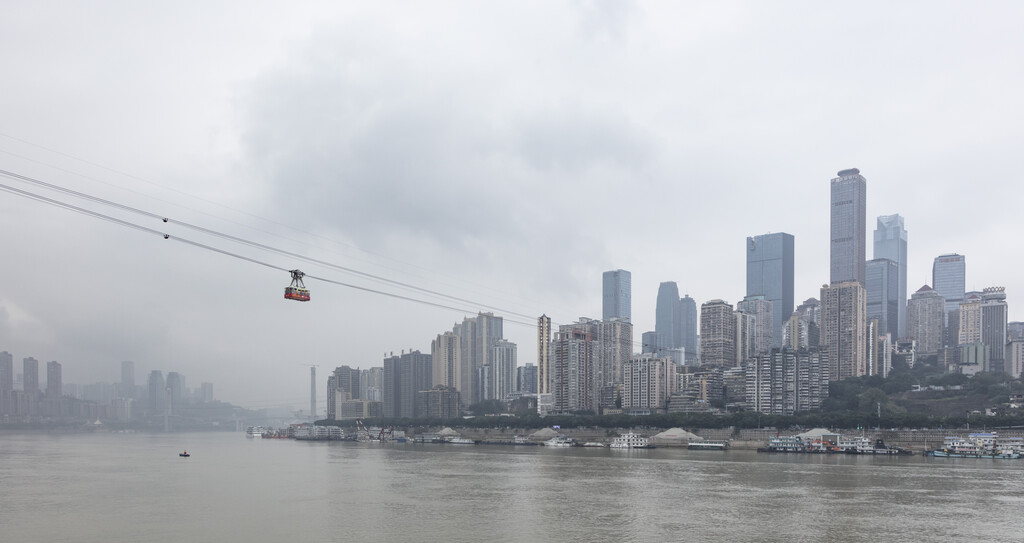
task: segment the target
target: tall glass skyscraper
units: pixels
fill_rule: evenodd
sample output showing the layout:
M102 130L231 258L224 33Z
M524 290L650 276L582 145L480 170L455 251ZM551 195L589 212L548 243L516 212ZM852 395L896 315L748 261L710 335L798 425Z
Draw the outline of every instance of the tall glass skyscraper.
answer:
M896 263L898 267L897 303L898 307L898 313L896 326L891 328L895 330L893 339L906 336L907 316L907 232L904 228L904 218L897 214L878 217L876 229L874 235L873 259L887 259ZM871 290L869 286L868 290L869 318L871 318Z
M960 303L964 301L966 277L966 265L964 255L954 254L941 255L935 258L933 265L932 288L945 299L945 309L947 317L950 312L958 309Z
M660 348L665 349L677 348L682 344L678 331L678 324L681 319L679 312L679 297L677 284L673 282L662 282L659 286L656 305L656 316L655 329L658 339L661 343Z
M836 178L831 179L830 248L830 282L834 284L849 281L857 281L863 286L865 283L866 243L866 180L856 168L839 171Z
M614 318L623 318L631 321L631 272L619 269L603 272L603 313L602 320L608 321Z
M879 333L889 333L895 342L898 333L897 329L900 305L906 305L899 302L899 277L900 269L897 263L889 259L881 258L866 262L866 319L879 319Z
M771 233L747 238L746 265L746 297L763 296L772 303L773 315L771 327L772 347L781 347L782 331L783 324L793 312L794 306L794 237L786 233Z
M681 346L685 352L685 357L687 365L695 364L698 358L698 350L697 333L699 322L699 318L696 305L695 300L686 293L679 301L679 313L680 317L679 328L681 332Z

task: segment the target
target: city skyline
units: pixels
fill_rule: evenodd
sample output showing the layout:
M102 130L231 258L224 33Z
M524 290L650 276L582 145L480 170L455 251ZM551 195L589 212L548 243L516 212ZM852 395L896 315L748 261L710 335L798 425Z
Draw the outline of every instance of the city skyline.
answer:
M864 210L868 221L899 213L911 233L906 292L931 284L931 264L938 255L957 253L969 258L965 290L1004 286L1010 322L1024 320L1024 279L1012 274L1020 259L1004 242L1021 225L1014 213L993 210L992 196L1012 190L1022 111L1019 37L1020 8L1003 4L971 7L940 3L926 12L882 5L799 8L795 6L612 4L430 6L302 5L286 11L236 8L183 3L171 19L162 6L130 5L118 14L43 4L21 5L0 23L8 47L0 49L14 84L3 89L0 168L155 214L146 218L6 179L2 183L87 207L158 232L134 230L12 195L0 193L0 227L6 262L0 280L0 350L62 364L64 382L116 381L119 361L136 360L136 381L156 367L218 383L218 397L242 405L306 404L309 365L374 367L390 352L428 351L433 338L468 316L491 311L505 318L505 338L518 345L518 364L535 363L537 315L550 315L553 328L602 313L601 273L630 270L634 340L653 328L659 283L673 281L699 305L718 298L735 306L745 297L745 262L739 243L761 233L784 232L794 235L794 301L816 298L829 277L829 180L840 170L859 168L871 184ZM323 282L316 277L409 297L437 300L424 292L227 241L182 222L458 298L454 311ZM312 301L300 304L281 299L291 268L306 271ZM280 267L270 268L179 242L193 241ZM835 39L836 34L870 35L870 45ZM954 220L962 209L990 209L968 221Z

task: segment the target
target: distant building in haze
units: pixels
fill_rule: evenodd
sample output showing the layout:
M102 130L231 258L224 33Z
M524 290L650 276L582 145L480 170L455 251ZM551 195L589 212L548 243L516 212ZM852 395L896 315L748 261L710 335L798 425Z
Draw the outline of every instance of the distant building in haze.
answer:
M866 246L866 180L856 168L839 171L836 178L831 179L830 248L830 280L832 284L855 281L864 286L865 280Z
M492 399L503 400L516 390L517 344L504 339L499 339L494 343L488 366L488 381L480 392L481 399Z
M461 417L460 405L461 403L459 391L453 387L438 385L429 390L419 391L417 394L418 406L417 411L420 417L426 417L440 419L451 419Z
M135 383L135 369L133 361L121 361L120 397L125 398L136 398Z
M49 399L58 399L62 397L63 386L62 377L62 365L56 361L47 362L47 382L46 397Z
M213 384L209 382L202 382L200 388L200 394L199 401L205 403L212 402L214 401Z
M784 323L792 313L794 308L794 237L786 233L771 233L747 238L746 265L746 297L761 295L772 304L772 322L767 327L771 330L772 343L768 348L781 346L781 331Z
M907 271L908 267L907 250L907 232L904 228L904 218L897 214L878 217L876 229L874 235L873 259L887 259L896 263L898 267L897 278L897 303L898 311L896 327L892 329L894 338L906 336L907 327ZM870 287L869 289L869 305L870 301Z
M23 358L23 391L28 395L37 395L40 393L39 374L39 368L38 361L32 357Z
M13 368L13 355L5 350L0 353L0 391L14 391Z
M631 321L631 272L619 269L603 272L603 307L602 320L608 321L614 318L620 318Z
M152 370L149 375L147 382L148 388L148 400L149 404L148 415L152 417L163 416L166 402L166 384L161 370Z

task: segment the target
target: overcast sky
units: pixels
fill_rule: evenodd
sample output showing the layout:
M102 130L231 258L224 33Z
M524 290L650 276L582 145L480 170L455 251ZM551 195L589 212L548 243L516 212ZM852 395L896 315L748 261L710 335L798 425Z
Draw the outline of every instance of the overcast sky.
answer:
M909 233L908 294L931 282L931 260L947 251L967 255L967 289L1006 286L1011 320L1024 320L1019 173L1024 130L1024 6L1015 2L855 2L467 2L3 2L0 24L0 168L220 232L469 300L440 302L469 312L435 308L310 279L311 303L282 300L289 276L278 270L0 192L0 349L22 357L61 361L66 383L117 382L120 360L134 360L139 385L151 369L182 372L190 387L213 381L216 398L249 407L308 406L309 364L318 364L321 405L328 372L338 365L379 366L385 353L429 349L431 339L468 315L492 306L508 316L504 335L519 345L519 365L536 362L535 317L544 312L560 323L601 315L601 272L618 267L632 271L635 339L652 328L658 283L673 280L699 303L718 297L735 304L745 293L745 237L772 231L795 235L797 302L816 296L828 277L829 180L840 170L856 166L867 179L868 241L878 215L901 213ZM282 268L426 300L426 295L61 195L0 176L0 184L29 190Z

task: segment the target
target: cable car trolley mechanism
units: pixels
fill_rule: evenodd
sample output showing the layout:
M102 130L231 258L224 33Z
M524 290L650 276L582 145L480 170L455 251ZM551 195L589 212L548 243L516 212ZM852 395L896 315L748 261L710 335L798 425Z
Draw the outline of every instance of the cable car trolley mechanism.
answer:
M304 273L297 269L290 271L292 279L291 284L285 288L284 299L293 300L305 302L310 300L309 290L305 288L303 281Z

